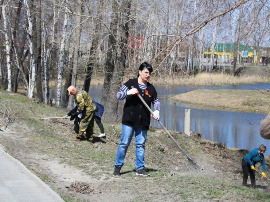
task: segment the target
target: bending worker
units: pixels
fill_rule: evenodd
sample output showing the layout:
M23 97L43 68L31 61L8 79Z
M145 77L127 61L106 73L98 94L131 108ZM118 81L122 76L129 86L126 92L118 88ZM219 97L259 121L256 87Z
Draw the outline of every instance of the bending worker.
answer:
M74 86L70 86L67 90L69 95L74 95L75 97L75 101L77 109L77 116L81 119L79 123L79 130L77 135L75 139L74 138L75 141L88 140L91 142L95 141L94 140L93 136L94 120L94 115L96 108L96 107L88 93L85 91L81 91L77 92L76 88Z
M262 170L262 177L266 178L265 169L265 163L264 154L266 150L266 146L263 144L262 143L259 147L252 150L247 154L246 154L242 160L243 178L243 185L247 187L247 183L248 175L250 175L251 185L252 189L256 187L255 174L256 168L255 170L255 165L257 162L261 162Z
M94 119L98 126L100 130L100 135L97 137L102 138L106 138L106 135L104 131L104 127L102 121L101 123L101 118L103 114L104 110L104 106L97 102L93 100L92 101L95 105L96 106L96 110L94 115ZM78 117L77 108L77 106L76 106L71 110L70 110L68 114L63 117L66 118L69 116L71 116L70 120L74 120L74 130L77 134L79 131L79 125L81 120L82 119Z

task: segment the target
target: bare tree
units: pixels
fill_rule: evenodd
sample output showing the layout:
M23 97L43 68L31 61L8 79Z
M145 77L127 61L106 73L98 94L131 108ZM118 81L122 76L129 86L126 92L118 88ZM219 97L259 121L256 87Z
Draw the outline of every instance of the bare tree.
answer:
M33 19L32 21L33 16L32 11L33 13L32 7L33 9L33 1L31 0L24 0L25 6L26 4L27 12L28 26L27 30L28 36L27 34L29 46L30 52L30 58L29 77L29 82L27 92L27 94L29 98L33 98L34 94L35 85L36 81L36 60L34 51L35 49L34 45L33 28Z
M233 75L236 71L236 65L239 64L240 60L239 62L239 50L241 35L240 37L241 27L241 22L242 14L242 10L241 8L238 16L238 25L236 27L235 34L237 37L236 41L235 42L234 48L233 61Z
M55 62L55 58L57 58L57 48L55 43L56 33L56 26L58 17L57 12L58 14L57 0L53 0L52 3L53 3L52 8L53 9L52 16L52 20L51 27L49 23L46 27L45 20L44 20L43 24L43 31L42 29L43 35L43 51L42 55L43 55L44 76L44 85L45 103L49 105L50 99L49 83L50 81L50 70L53 65L57 62ZM41 7L45 9L45 5ZM46 12L44 10L44 16ZM45 18L45 17L46 16L42 17Z
M43 22L42 42L43 46L42 57L44 73L44 89L45 97L44 95L45 103L45 104L49 104L49 63L50 53L50 49L46 47L47 35L48 35L47 32L48 32Z
M216 40L217 31L217 27L218 23L217 24L217 19L215 19L214 28L212 35L213 34L212 40L213 39L212 43L211 58L211 66L209 66L209 72L211 72L216 64L217 60L217 59L214 54L215 50Z
M14 76L13 81L14 79L13 90L15 92L17 92L19 83L20 75L22 79L24 85L27 90L29 85L28 82L28 72L29 71L25 70L24 63L28 55L29 51L25 49L25 44L27 44L27 33L25 29L21 24L23 0L19 0L17 6L16 16L15 18L13 31L11 36L12 38L12 47L13 53L12 55L15 66L14 64Z
M7 72L7 83L8 83L7 87L7 91L12 91L11 71L11 60L10 56L11 50L11 46L10 42L11 40L9 36L10 36L8 28L8 18L9 18L7 10L7 5L5 4L3 4L2 7L2 14L4 26L5 41L6 53ZM7 4L10 2L8 0Z
M87 1L63 0L18 0L14 1L6 0L1 8L2 34L0 38L0 43L6 45L0 47L1 66L0 70L1 84L5 83L8 88L16 92L20 81L27 88L27 97L33 97L35 92L40 101L43 99L41 82L45 79L45 103L50 102L49 85L50 79L57 79L57 90L56 105L60 106L62 98L62 81L77 86L77 78L82 78L84 89L88 91L90 87L92 75L104 71L104 85L102 91L102 102L111 115L116 113L118 103L114 95L122 83L126 69L131 67L131 71L135 76L138 64L144 61L149 61L155 68L155 73L168 73L172 75L177 68L183 73L187 72L185 61L189 61L190 72L198 65L202 69L202 56L204 48L212 43L226 42L252 45L258 47L268 43L269 33L269 0L263 0L258 1L242 0L235 1L229 0L214 1L182 0L168 0L164 1L158 0L112 0ZM241 22L236 17L241 7L243 10ZM71 40L66 40L72 32ZM230 17L235 24L231 25ZM241 37L237 40L237 33ZM66 48L70 41L70 48ZM193 64L192 57L197 64ZM231 36L229 29L233 32Z
M91 78L93 71L95 65L97 60L97 51L100 39L101 32L100 34L101 28L101 20L102 20L101 16L103 5L103 0L99 0L101 1L98 1L98 10L95 22L96 23L95 26L93 38L92 43L90 50L88 62L87 63L86 74L84 82L84 89L87 93L89 90L90 86Z
M108 96L110 93L111 82L115 66L116 56L117 51L116 50L117 41L116 36L117 36L118 18L119 6L115 0L112 3L112 11L111 20L109 37L108 42L108 48L106 57L105 72L104 82L103 86L102 95L102 99L101 101L105 107L106 108L107 108L108 102Z
M113 52L109 52L107 56L107 70L105 79L109 79L104 81L104 88L102 97L106 110L106 119L112 121L117 121L117 116L118 102L116 98L116 92L120 89L122 82L124 71L126 68L128 38L129 32L129 28L128 24L130 17L131 4L132 0L123 0L120 6L119 4L118 6L117 1L113 1L113 9L114 21L112 21L111 28L110 42L111 46L109 46ZM105 83L109 84L109 86L105 86ZM105 90L110 90L107 94ZM119 27L118 34L117 31L117 27ZM119 13L119 15L116 14Z
M4 80L3 77L3 67L1 63L0 64L0 82L1 86L0 87L2 86L4 82L2 81ZM2 18L2 10L3 0L1 0L0 3L0 21ZM2 53L1 52L3 51L0 51L0 60L2 57ZM0 44L2 41L2 37L0 37Z
M19 0L18 3L16 14L15 18L13 31L12 34L12 38L11 45L13 49L19 45L17 45L19 41L18 39L17 41L17 33L21 32L20 31L19 29L20 21L20 17L23 1L21 0ZM14 76L13 92L17 92L18 86L19 68L15 68L14 71ZM19 51L18 56L20 59L22 55L22 51ZM25 32L23 32L22 34L24 37L25 33Z
M41 66L42 59L41 55L42 49L42 43L41 38L42 32L41 13L41 0L39 0L35 2L37 3L36 10L36 21L35 26L36 24L35 33L35 43L36 49L35 47L36 52L37 70L36 74L37 73L36 87L37 97L39 101L39 102L43 102L43 98L42 79L42 64Z
M81 25L82 17L81 18L82 10L82 1L80 0L77 1L76 11L76 15L75 19L76 23L73 36L74 40L73 45L74 43L74 51L71 52L74 52L73 63L73 67L71 72L72 76L71 81L71 85L76 86L77 80L78 58L79 60L79 49L80 45L81 33L82 23ZM69 96L68 107L69 108L71 108L72 107L73 97L74 96Z
M65 11L63 27L62 37L60 45L59 55L58 68L57 86L56 104L56 107L60 107L61 103L61 95L62 89L63 71L64 66L65 48L65 44L67 36L67 32L68 18L68 9L66 4L65 7Z
M23 78L23 82L26 89L28 89L29 83L28 84L27 72L24 71L23 63L28 54L28 52L27 50L24 56L22 56L24 55L18 52L23 52L18 50L20 49L16 46L15 42L13 45L14 55L15 58L14 59L16 65L18 70L19 70ZM12 40L15 41L15 37L16 36L12 35ZM18 85L17 83L16 85Z
M228 9L217 14L208 18L200 23L194 27L192 29L182 36L178 37L171 43L162 51L154 58L152 63L156 63L155 64L159 63L159 65L166 59L174 48L188 36L192 35L196 33L210 22L219 17L223 16L228 13L236 9L242 5L248 2L250 0L242 0L242 1L236 4ZM161 62L158 61L162 60L161 61Z

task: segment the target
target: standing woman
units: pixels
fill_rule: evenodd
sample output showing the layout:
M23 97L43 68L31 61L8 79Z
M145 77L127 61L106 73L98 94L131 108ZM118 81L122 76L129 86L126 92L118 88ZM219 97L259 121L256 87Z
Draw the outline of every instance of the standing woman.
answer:
M126 155L127 150L132 139L134 132L135 134L136 156L135 166L137 175L148 176L148 172L145 171L145 162L144 160L145 146L147 135L147 131L149 128L151 115L148 109L144 105L137 95L139 93L150 108L152 103L154 108L154 112L152 117L157 120L159 119L160 103L157 97L157 93L155 87L149 83L150 76L153 71L152 67L149 63L145 62L140 65L138 73L138 77L133 79L129 79L121 88L117 95L117 100L122 100L126 98L126 100L123 111L122 124L122 134L119 146L117 152L115 160L115 167L113 175L119 176L121 168L124 164L124 160Z
M258 162L260 162L262 167L262 177L266 178L265 169L265 163L264 154L266 150L266 146L262 144L259 147L252 150L247 154L246 154L242 160L243 178L243 185L246 186L247 184L248 175L250 175L251 185L252 189L256 187L255 174L255 164Z

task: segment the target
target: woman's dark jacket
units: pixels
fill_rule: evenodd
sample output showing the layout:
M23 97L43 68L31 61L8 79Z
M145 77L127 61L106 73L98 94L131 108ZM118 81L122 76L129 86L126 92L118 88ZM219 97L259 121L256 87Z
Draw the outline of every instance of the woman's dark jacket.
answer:
M151 115L148 109L146 108L137 95L129 95L126 97L126 101L124 107L123 113L122 124L135 127L139 127L143 129L143 130L147 130L149 129L150 121L150 115ZM143 91L143 90L139 88L138 81L137 77L136 79L131 79L127 81L124 85L128 87L129 91L133 85L134 88L137 88L140 94L151 109L151 104L157 97L157 93L155 87L151 84L147 82L147 89Z
M97 102L93 100L93 102L96 106L97 108L95 112L95 116L97 116L101 118L103 114L104 110L104 106Z

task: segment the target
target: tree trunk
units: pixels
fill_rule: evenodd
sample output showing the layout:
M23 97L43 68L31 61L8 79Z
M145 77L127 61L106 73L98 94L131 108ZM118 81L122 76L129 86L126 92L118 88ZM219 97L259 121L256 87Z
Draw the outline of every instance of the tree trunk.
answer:
M100 0L98 4L98 12L95 26L95 30L92 42L92 45L90 49L90 53L87 65L87 70L84 83L84 89L87 93L89 91L91 79L92 74L95 64L96 64L97 52L98 47L100 39L101 19L102 19L101 16L103 5L103 0Z
M33 33L32 8L33 3L32 0L30 0L30 5L28 4L28 0L24 0L27 10L28 26L27 33L28 31L28 38L30 53L30 58L29 77L29 83L27 91L27 95L29 98L33 98L36 79L36 62L35 58L34 51Z
M12 33L12 43L11 47L13 47L13 50L16 45L17 47L17 32L20 30L18 30L20 22L20 17L22 5L22 0L19 0L18 5L18 6L15 19L14 28L14 29ZM17 69L15 69L14 77L13 92L15 92L16 94L18 87L19 71L20 71L18 67ZM18 55L16 56L20 58L20 56Z
M65 44L67 36L67 32L68 14L68 9L69 8L65 7L65 14L63 28L62 40L61 41L59 54L58 69L57 87L56 105L56 107L60 107L61 103L60 104L61 100L62 85L63 73L64 62L65 52Z
M82 5L82 1L80 0L77 1L76 16L76 30L73 36L74 36L74 51L72 71L70 69L71 75L72 73L71 84L72 86L76 86L77 80L78 59L79 55L78 56L80 46L81 32L81 21ZM74 96L69 96L68 104L68 108L72 108L73 105L72 105L74 98Z
M203 61L204 45L203 39L204 37L204 29L201 29L199 33L199 43L200 41L199 50L199 72L201 72L203 67Z
M28 88L28 83L27 76L23 69L23 63L21 55L19 55L18 50L18 49L15 43L14 42L13 47L15 59L15 63L17 67L17 69L21 72L23 79L24 85L26 88L27 90ZM15 41L14 38L15 38L14 35L15 35L13 32L12 39L14 41Z
M7 91L10 91L10 93L12 89L11 72L11 59L10 57L11 47L9 35L8 24L8 14L7 9L5 3L4 5L3 3L2 8L3 23L4 29L6 50L6 54L7 72L7 80L8 84L7 87Z
M49 104L49 67L48 69L49 64L50 52L49 47L47 50L46 46L47 36L47 31L44 24L43 25L42 40L43 46L43 50L42 54L43 60L44 78L45 83L44 88L45 94L44 98L45 100L45 104Z
M68 70L64 73L66 74L65 77L64 89L66 89L71 85L72 77L72 70L74 54L74 48L72 47L70 47L71 42L69 40L66 45L66 50L68 50L68 54L67 67L66 69ZM68 96L68 94L66 90L64 90L62 97L62 107L67 107L68 103L70 97L75 97L73 96ZM71 108L73 108L72 101L70 107Z
M0 53L0 88L3 88L4 84L4 75L3 77L4 73L4 70L2 65L2 61L1 63L3 57L3 53L2 48L1 46ZM2 20L2 10L3 0L0 0L0 20ZM0 44L3 44L3 41L1 36L0 39Z
M42 74L41 57L41 45L42 47L41 39L41 35L42 31L41 26L41 0L39 0L37 1L38 5L37 4L36 25L35 32L36 38L36 47L37 59L36 57L37 65L37 77L36 85L37 93L37 97L40 103L44 102L43 101L43 97L42 82Z
M112 13L111 18L110 31L108 43L108 47L106 59L105 68L105 74L103 88L102 93L102 97L101 101L103 104L106 110L105 113L106 113L108 105L109 105L108 101L108 97L111 93L110 92L111 82L115 65L115 62L117 58L116 55L116 46L117 40L116 42L118 19L118 9L119 9L118 5L116 1L113 1L112 4Z
M129 32L129 28L128 24L130 15L131 4L131 0L124 0L121 5L120 8L119 16L116 15L119 29L117 40L116 52L111 59L115 59L113 64L111 60L107 62L109 62L113 65L114 69L111 82L110 93L107 94L107 101L105 105L106 112L105 110L106 117L105 120L116 121L117 119L118 104L118 100L116 99L116 95L122 84L123 77L124 75L124 71L126 67L127 51L127 45ZM115 3L114 7L113 12L117 12L118 10ZM115 27L113 25L112 33L117 30L114 30Z
M216 63L217 59L216 57L215 59L215 53L214 55L215 49L216 40L217 24L217 20L215 20L214 28L212 37L213 39L212 43L213 45L211 52L211 66L209 66L209 72L213 72L212 71Z
M233 75L236 76L235 71L236 73L236 66L238 62L239 64L239 51L240 39L241 23L242 13L242 9L240 9L238 19L238 26L236 26L237 39L235 43L234 57L233 66Z
M47 49L46 50L47 40L48 30L46 30L46 36L44 36L44 42L43 40L44 45L43 50L44 48L44 76L45 84L44 88L45 92L45 103L49 104L50 102L49 84L50 78L50 67L54 66L56 58L57 58L57 49L55 44L56 28L56 19L60 18L57 16L57 12L58 13L56 0L53 0L53 22L51 26L52 29L51 34L50 40L51 42ZM45 24L44 27L44 33L45 31Z

